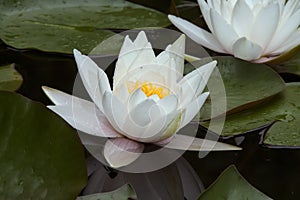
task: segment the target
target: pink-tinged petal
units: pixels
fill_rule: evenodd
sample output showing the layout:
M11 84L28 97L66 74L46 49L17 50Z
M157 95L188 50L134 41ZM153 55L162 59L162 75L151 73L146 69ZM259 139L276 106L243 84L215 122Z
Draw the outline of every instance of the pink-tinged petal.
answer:
M233 25L236 32L239 36L244 36L246 37L250 35L250 32L252 28L253 20L254 17L250 7L249 6L244 0L239 0L235 5L233 11L231 20L231 24Z
M263 8L262 8L256 17L253 23L252 33L251 34L249 39L259 45L263 48L263 50L267 47L273 36L275 32L278 25L280 14L279 6L278 3L270 3Z
M111 90L107 76L103 70L97 66L97 64L91 59L87 56L81 54L78 50L74 49L74 54L78 69L80 75L84 85L89 95L98 107L102 110L102 97L105 91L111 91Z
M124 123L125 119L125 115L126 117L128 115L128 111L124 104L117 98L113 96L114 95L110 92L105 92L103 96L103 110L106 117L110 123L118 132L122 133L122 132L121 128Z
M234 30L232 26L226 22L226 20L218 13L214 10L211 9L210 12L211 21L213 28L215 32L214 33L215 37L217 38L219 42L223 47L224 50L229 53L232 52L232 46L234 42L238 39L238 35L237 34Z
M200 110L207 98L209 94L210 93L206 92L202 94L198 97L198 98L186 106L184 109L185 110L184 114L180 127L181 128L187 125L196 115Z
M262 53L262 47L248 40L248 39L244 37L239 39L234 43L233 48L233 55L236 57L241 59L250 61L255 60L261 57Z
M240 149L242 148L231 145L210 140L204 139L196 138L189 136L178 134L176 134L170 142L166 145L164 145L164 147L181 150L200 151L225 151L238 150L242 150Z
M69 95L65 94L65 98L70 102L68 104L53 106L48 106L48 108L55 112L60 116L74 128L81 131L91 135L103 137L121 137L119 133L114 129L100 110L96 106L96 105L91 102Z
M279 57L280 56L272 56L270 57L262 57L256 60L254 60L251 62L258 63L263 63L268 62L275 59Z
M129 165L130 164L136 160L142 153L144 149L144 145L125 138L116 138L114 139L110 139L105 143L104 150L104 156L110 167L114 168L118 168Z
M202 29L191 23L185 20L175 16L169 15L168 16L169 20L180 30L183 32L193 40L197 43L206 47L213 50L214 51L222 53L225 53L224 49L211 33L207 32L206 30Z

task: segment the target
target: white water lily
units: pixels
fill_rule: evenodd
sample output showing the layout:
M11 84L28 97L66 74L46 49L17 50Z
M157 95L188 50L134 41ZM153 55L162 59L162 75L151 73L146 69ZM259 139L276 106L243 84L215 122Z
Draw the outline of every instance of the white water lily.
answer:
M271 60L295 47L300 44L300 1L298 0L211 0L197 0L203 16L211 32L211 33L181 18L170 15L169 18L174 25L196 42L214 51L222 53L231 54L239 58L250 61L259 62L265 62Z
M74 49L74 54L80 75L86 89L93 102L87 101L47 87L42 88L55 105L47 107L59 115L76 129L95 136L108 138L103 151L104 156L110 166L116 168L130 164L142 154L144 147L144 143L154 143L160 145L168 144L170 148L183 149L186 143L191 143L190 150L238 150L239 148L230 145L197 139L188 136L176 134L176 132L190 122L199 111L208 96L208 92L202 93L208 79L216 65L216 61L211 62L197 69L183 77L185 40L184 34L165 50L156 56L144 32L140 32L134 41L126 36L117 61L113 81L113 89L111 89L108 78L104 71L100 68L87 56Z

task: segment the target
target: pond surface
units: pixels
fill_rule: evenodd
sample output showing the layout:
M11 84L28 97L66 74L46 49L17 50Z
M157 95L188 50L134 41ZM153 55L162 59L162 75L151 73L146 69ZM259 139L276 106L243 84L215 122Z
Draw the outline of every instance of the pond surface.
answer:
M300 181L300 149L283 149L269 148L259 145L260 137L256 132L239 139L242 140L241 146L243 147L243 151L235 152L212 152L203 158L199 159L198 153L192 152L185 153L184 156L189 162L198 174L205 187L207 187L218 177L221 172L231 164L235 164L242 175L255 187L273 199L285 199L296 200L300 199L300 193L299 189ZM24 79L23 85L17 92L29 98L43 103L47 105L51 103L41 90L41 86L45 85L51 87L64 91L72 94L73 84L77 73L77 69L72 55L55 54L45 53L33 50L23 51L19 51L6 46L3 43L0 47L0 65L15 63L17 69L22 75ZM284 75L285 81L299 81L299 77ZM234 143L234 139L227 139L226 142Z

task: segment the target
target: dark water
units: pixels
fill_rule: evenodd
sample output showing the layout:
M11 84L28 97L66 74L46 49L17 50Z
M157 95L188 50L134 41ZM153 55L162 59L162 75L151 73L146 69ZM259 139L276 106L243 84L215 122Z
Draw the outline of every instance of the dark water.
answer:
M188 152L183 155L189 162L197 173L204 184L205 187L209 186L218 176L221 172L231 164L235 164L242 175L254 186L272 198L280 200L296 200L300 199L300 149L274 149L263 147L259 144L260 136L256 132L245 137L241 145L244 151L234 152L212 152L204 158L199 159L197 152ZM18 71L23 75L24 83L18 92L31 99L47 104L51 103L41 91L41 86L46 85L66 92L71 93L74 81L77 71L74 60L72 55L65 55L45 53L37 51L19 51L9 48L2 44L0 47L0 65L15 63ZM287 82L290 78L286 76L285 78ZM233 139L226 141L233 142Z

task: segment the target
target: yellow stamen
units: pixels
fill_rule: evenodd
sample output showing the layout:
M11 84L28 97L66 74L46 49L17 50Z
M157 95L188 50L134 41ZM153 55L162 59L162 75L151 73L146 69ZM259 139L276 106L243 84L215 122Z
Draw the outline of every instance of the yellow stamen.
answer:
M141 89L145 94L148 97L154 95L156 95L161 99L168 95L169 93L169 91L165 88L161 86L156 85L151 82L149 82L147 83L146 81L142 83L138 81L133 85L133 84L127 84L127 86L129 93L133 93L136 89L142 88ZM131 85L131 87L129 86Z

